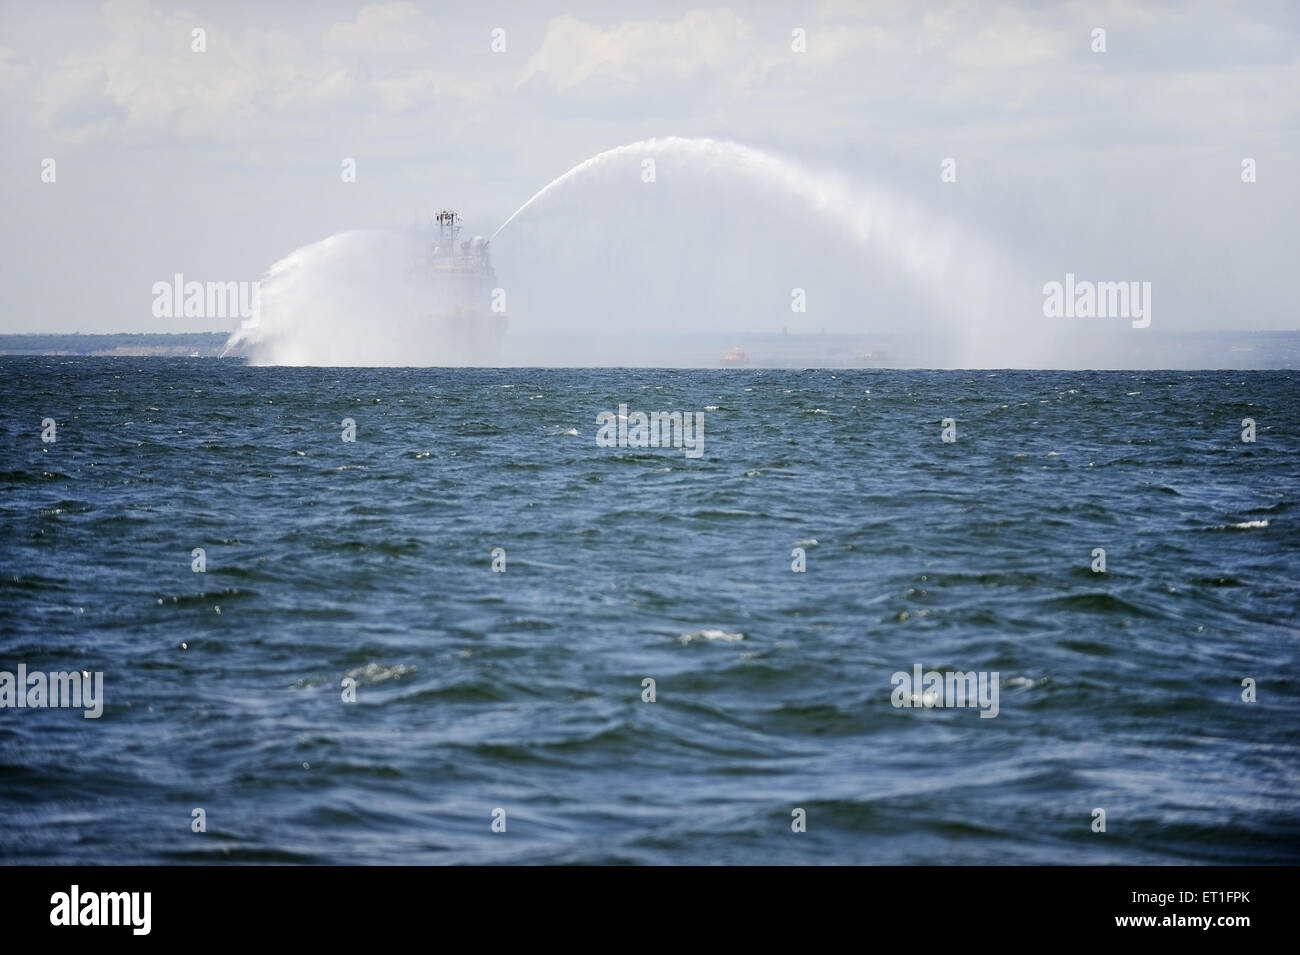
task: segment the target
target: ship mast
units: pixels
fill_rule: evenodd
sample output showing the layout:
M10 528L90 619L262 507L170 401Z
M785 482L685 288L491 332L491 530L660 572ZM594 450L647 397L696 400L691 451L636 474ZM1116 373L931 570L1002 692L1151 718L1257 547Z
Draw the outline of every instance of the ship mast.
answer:
M454 265L456 260L457 238L461 229L461 216L453 210L443 209L434 217L438 227L438 244L435 248L435 257L443 260L448 264Z

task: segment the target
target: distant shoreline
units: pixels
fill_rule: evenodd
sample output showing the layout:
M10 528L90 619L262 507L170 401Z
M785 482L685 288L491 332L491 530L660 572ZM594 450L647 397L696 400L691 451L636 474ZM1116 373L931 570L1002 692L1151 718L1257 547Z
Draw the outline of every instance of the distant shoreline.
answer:
M0 355L55 356L145 357L150 356L173 357L214 357L219 356L230 336L226 332L194 332L187 333L63 333L0 334Z
M597 336L558 331L543 335L525 332L507 336L500 367L774 368L879 369L962 368L958 353L946 354L935 340L914 333L796 334L761 332L687 335L645 335ZM1114 347L1093 370L1300 370L1300 331L1208 332L1145 332L1111 336ZM220 358L230 335L221 331L184 333L56 333L0 334L0 356ZM1062 337L1065 344L1073 338L1083 347L1096 345L1096 339L1076 331ZM634 353L638 361L598 360L602 355L618 358ZM417 362L411 367L440 367Z

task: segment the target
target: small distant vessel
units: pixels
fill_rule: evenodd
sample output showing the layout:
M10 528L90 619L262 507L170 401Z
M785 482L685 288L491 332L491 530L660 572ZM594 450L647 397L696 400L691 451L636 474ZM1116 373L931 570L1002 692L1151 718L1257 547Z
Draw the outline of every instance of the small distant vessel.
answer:
M737 346L728 351L721 360L724 365L731 366L743 366L748 364L749 360L747 355L742 349Z

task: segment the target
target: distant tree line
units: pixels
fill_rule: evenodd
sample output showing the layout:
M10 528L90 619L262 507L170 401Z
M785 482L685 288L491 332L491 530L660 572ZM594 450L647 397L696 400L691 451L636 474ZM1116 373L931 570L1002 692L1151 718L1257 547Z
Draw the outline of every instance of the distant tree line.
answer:
M189 332L185 333L58 333L0 334L0 352L14 353L37 353L60 352L83 353L109 351L119 348L156 348L185 349L207 353L220 349L230 336L226 332Z

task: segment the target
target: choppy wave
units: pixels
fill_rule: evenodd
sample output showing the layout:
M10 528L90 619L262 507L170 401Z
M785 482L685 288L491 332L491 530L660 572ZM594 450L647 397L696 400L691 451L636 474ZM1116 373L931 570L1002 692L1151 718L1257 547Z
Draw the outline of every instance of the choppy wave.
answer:
M54 709L3 713L0 724L0 862L384 862L899 862L898 845L923 846L927 863L1297 863L1300 838L1297 656L1300 428L1262 426L1300 419L1300 381L1294 373L1004 373L256 368L217 361L1 359L1 406L19 410L0 431L0 665L104 671L107 711L99 722ZM705 453L597 447L591 422L624 402L636 410L706 410ZM1000 715L986 720L970 709L892 706L893 674L923 668L1001 673ZM1242 444L1237 425L1246 407L1261 424L1256 445ZM1090 808L1107 806L1112 824L1104 840L1090 831ZM32 422L57 416L59 442L43 446ZM209 807L207 842L188 830L193 806ZM492 808L508 810L510 841L490 832ZM807 810L808 832L791 836L792 808ZM957 443L940 440L944 417L958 419ZM342 418L356 419L357 441L341 441ZM191 570L194 547L206 548L206 573ZM1115 413L1138 390L1141 414ZM1258 703L1242 702L1246 679L1256 680Z

